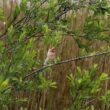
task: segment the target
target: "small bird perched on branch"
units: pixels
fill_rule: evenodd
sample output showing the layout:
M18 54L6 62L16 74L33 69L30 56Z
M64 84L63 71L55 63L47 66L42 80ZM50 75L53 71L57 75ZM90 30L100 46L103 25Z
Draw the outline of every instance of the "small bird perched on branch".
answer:
M44 66L48 66L47 65L52 63L53 62L54 62L56 55L56 51L54 47L53 47L49 48L49 49L47 53L47 56L44 62Z

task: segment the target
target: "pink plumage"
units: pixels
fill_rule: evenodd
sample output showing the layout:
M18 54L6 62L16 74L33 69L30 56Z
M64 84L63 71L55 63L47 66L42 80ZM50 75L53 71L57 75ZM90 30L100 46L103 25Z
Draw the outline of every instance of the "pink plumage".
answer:
M55 48L53 47L54 48L49 48L48 53L47 51L47 56L45 60L44 65L48 65L50 63L48 62L54 61L56 54Z
M52 59L56 58L55 57L55 48L51 48L49 50L48 49L47 58Z

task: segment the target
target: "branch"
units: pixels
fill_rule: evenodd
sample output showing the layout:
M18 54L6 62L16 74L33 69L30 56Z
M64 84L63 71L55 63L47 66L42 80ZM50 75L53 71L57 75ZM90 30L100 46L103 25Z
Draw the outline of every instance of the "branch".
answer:
M103 55L108 54L110 53L110 51L105 51L107 52L99 52L93 55L83 56L69 59L65 60L52 64L45 66L42 67L36 70L31 73L26 75L23 79L27 79L26 78L31 76L35 74L37 74L50 67L52 67L56 65L60 65L66 63L68 63L74 61L83 60L87 58L90 58L99 56Z
M71 7L61 13L55 17L55 20L59 20L61 16L62 16L71 10L73 9Z
M46 69L50 67L54 67L53 66L62 64L67 63L74 61L83 60L87 58L90 58L99 56L103 55L108 54L110 53L110 51L105 51L107 52L99 52L93 55L84 56L80 57L73 58L65 60L52 64L45 66L42 67L36 70L31 73L26 75L23 79L24 80L27 78L36 74L38 74ZM1 92L3 94L4 93L8 90L10 89L14 89L14 87L12 86L10 86L6 88Z
M0 38L2 38L7 34L8 30L9 26L10 28L10 25L14 24L13 25L16 29L20 23L26 19L27 19L28 15L26 16L25 16L15 23L14 23L17 17L11 21L11 22L5 32L0 35ZM41 3L38 8L39 8L46 2L48 1L46 0L45 0L42 2ZM30 10L29 14L31 14L32 13L34 8L31 10ZM27 21L26 23L28 23ZM18 13L18 15L19 15L19 14ZM30 18L30 17L29 16L29 18ZM24 24L23 23L23 25L24 25Z
M16 26L16 25L21 23L24 19L28 19L26 18L31 15L33 11L35 8L35 2L32 9L33 10L30 10L27 16L25 16L15 23L14 26ZM45 0L42 2L41 3L38 7L39 8L46 2L48 1L46 0ZM28 17L30 18L32 17ZM27 23L27 22L26 21L26 23Z
M66 10L62 12L54 18L56 19L54 20L59 20L60 18L61 17L65 14L72 10L73 9L75 9L74 5L75 7L75 3L73 3L69 8L68 6ZM84 3L85 5L81 4L80 5L80 1L78 4L76 9L78 10L79 9L83 7L86 7L86 3L87 4L90 5L88 4L95 6L93 5L97 5L95 4L99 2L94 2L88 1L90 2L86 2Z

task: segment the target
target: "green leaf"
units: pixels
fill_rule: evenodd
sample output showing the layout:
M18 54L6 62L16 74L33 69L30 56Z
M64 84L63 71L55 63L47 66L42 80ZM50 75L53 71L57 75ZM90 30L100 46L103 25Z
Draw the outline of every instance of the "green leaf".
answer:
M17 4L13 15L13 19L16 19L20 12L20 9L18 5Z
M0 20L4 20L5 18L4 14L3 9L0 8Z
M100 77L100 80L104 80L108 79L108 74L104 73L102 73Z
M11 25L8 29L8 39L11 43L13 41L14 29L15 28Z
M20 7L23 12L25 13L27 9L27 0L22 0Z
M4 88L8 86L9 80L10 79L7 79L1 83L0 88Z

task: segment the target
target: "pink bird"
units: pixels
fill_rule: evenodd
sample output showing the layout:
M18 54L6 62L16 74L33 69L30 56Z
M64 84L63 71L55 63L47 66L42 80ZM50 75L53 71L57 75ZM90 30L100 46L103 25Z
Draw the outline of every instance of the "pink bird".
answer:
M45 66L54 61L56 54L55 48L53 46L51 49L50 47L47 53L47 56L45 60L44 65Z

